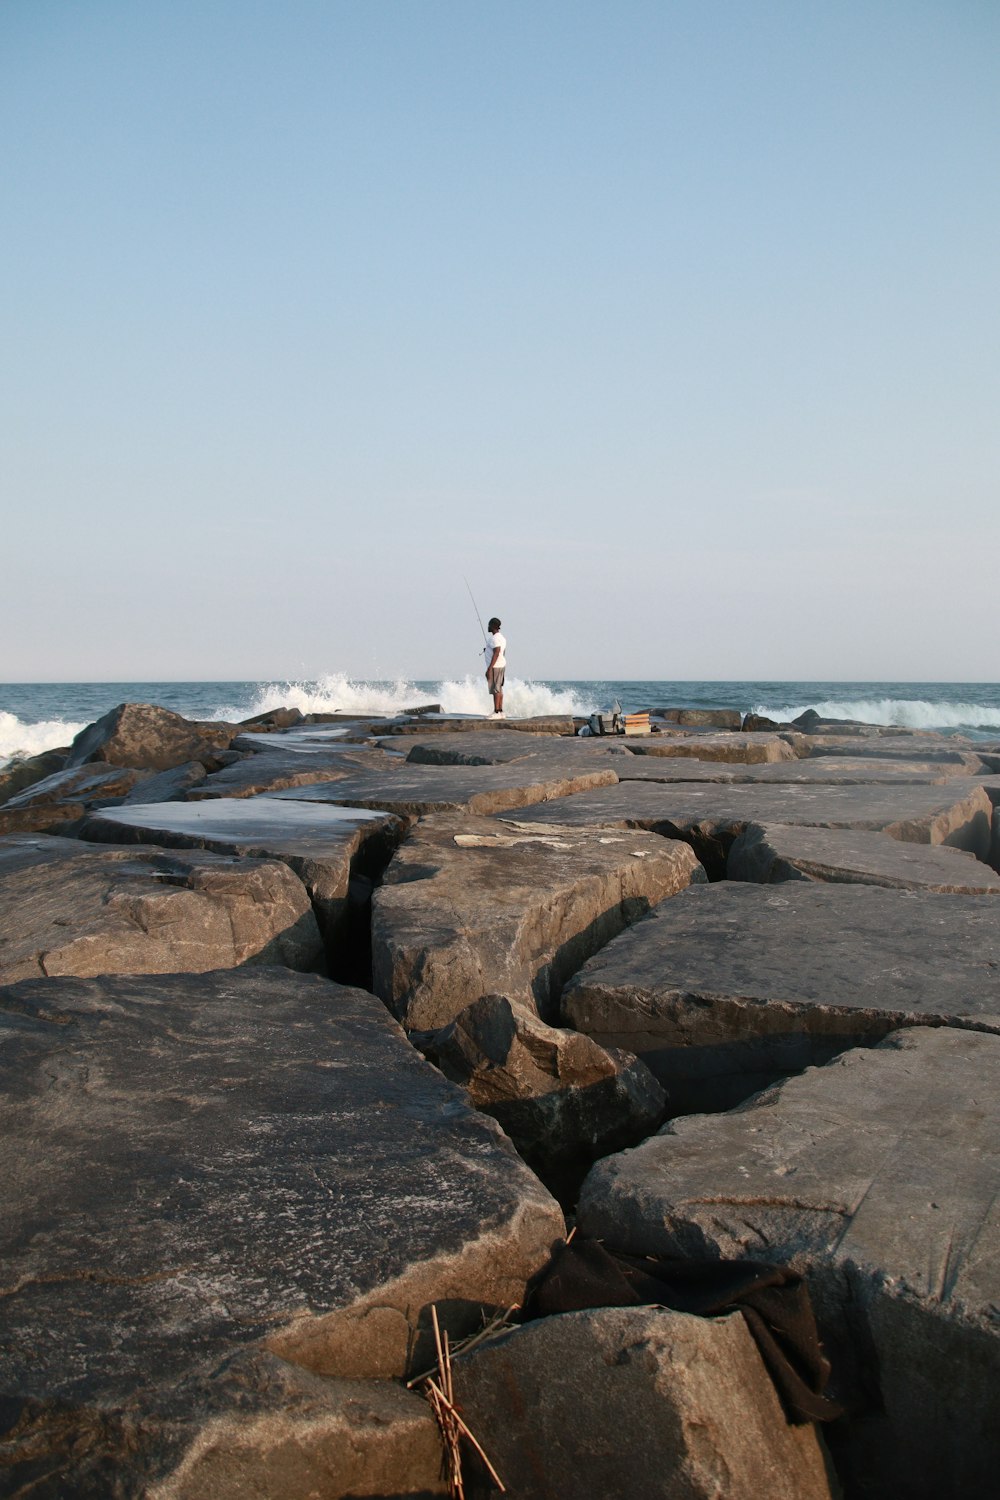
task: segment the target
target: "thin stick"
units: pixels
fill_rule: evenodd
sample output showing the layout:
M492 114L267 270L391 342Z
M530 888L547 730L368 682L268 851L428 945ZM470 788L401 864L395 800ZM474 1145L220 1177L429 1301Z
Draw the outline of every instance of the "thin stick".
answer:
M428 1377L427 1383L447 1410L449 1417L453 1421L473 1447L484 1463L490 1475L502 1493L506 1493L506 1488L479 1442L460 1416L457 1410L448 1399L432 1377Z

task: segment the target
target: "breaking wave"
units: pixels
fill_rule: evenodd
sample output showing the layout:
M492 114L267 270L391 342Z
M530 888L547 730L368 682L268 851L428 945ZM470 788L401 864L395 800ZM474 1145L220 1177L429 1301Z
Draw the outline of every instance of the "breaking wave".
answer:
M776 707L761 705L753 707L754 713L782 722L793 720L810 708L823 718L856 720L870 724L934 731L951 730L1000 730L1000 708L958 701L937 702L884 697L841 701L814 701Z
M0 710L0 766L12 759L34 756L44 751L68 746L74 737L87 725L60 720L49 720L32 723L26 723L10 712Z
M220 709L217 717L248 717L282 706L297 707L302 713L334 713L392 716L411 708L436 703L447 713L484 716L492 706L482 677L431 682L355 680L343 673L334 673L312 682L261 684L250 707ZM509 677L503 690L507 717L527 717L545 715L587 716L598 706L575 691Z

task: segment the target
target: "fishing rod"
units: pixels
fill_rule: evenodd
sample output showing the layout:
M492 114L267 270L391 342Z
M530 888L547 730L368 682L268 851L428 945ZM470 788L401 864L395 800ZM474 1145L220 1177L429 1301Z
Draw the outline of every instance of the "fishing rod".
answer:
M484 641L486 641L486 631L484 627L470 586L467 579L463 576L463 580L469 593L470 600L472 601L476 616L480 626Z

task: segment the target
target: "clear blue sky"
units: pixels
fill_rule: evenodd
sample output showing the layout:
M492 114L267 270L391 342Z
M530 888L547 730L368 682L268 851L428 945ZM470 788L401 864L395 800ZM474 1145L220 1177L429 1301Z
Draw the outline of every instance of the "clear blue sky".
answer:
M0 7L0 467L4 520L0 679L249 678L347 673L432 678L476 672L479 635L463 574L484 615L501 614L517 676L995 679L1000 528L1000 9L995 0L607 0L85 0L5 0Z

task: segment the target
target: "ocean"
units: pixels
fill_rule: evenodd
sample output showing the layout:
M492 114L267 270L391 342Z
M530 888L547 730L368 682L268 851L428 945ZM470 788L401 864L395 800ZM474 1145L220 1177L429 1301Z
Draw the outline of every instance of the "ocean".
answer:
M367 681L337 672L314 681L43 683L0 684L0 762L68 744L83 727L124 701L157 703L193 719L237 721L284 704L304 711L391 715L420 704L437 703L452 713L485 714L490 707L483 679ZM528 681L509 676L505 691L507 717L553 714L588 715L618 700L626 711L673 706L738 709L788 721L810 707L825 716L992 739L1000 739L1000 683L867 682L731 682L644 680Z

